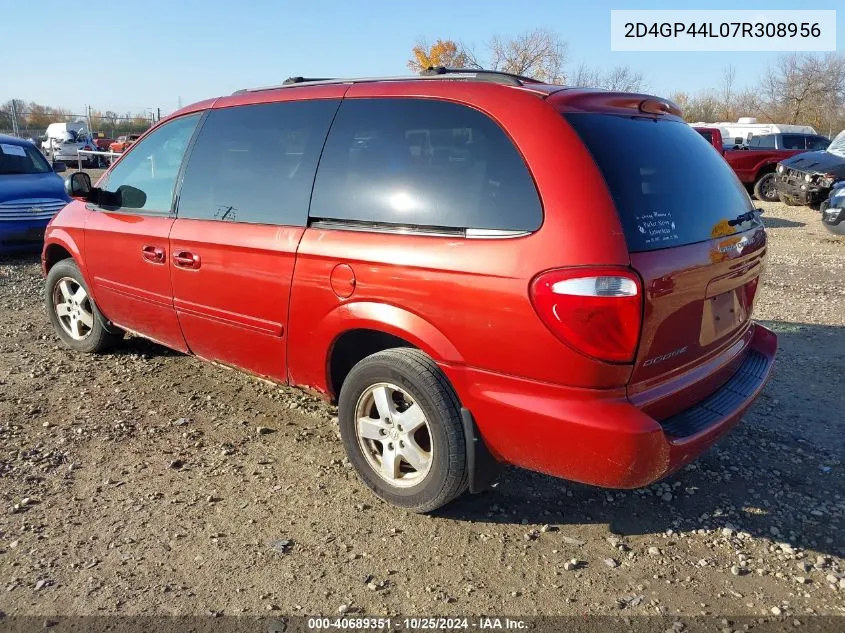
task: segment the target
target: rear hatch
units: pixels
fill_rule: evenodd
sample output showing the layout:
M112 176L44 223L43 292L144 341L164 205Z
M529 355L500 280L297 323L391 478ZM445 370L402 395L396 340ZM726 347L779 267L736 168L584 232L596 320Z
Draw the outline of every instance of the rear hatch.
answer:
M630 399L641 402L658 419L674 414L708 394L700 392L703 384L715 392L741 360L743 335L748 331L753 303L766 251L766 233L746 190L725 161L698 133L677 118L575 112L563 114L591 153L605 179L616 206L628 246L631 266L642 277L644 309L640 341L628 389ZM686 397L676 392L686 383Z

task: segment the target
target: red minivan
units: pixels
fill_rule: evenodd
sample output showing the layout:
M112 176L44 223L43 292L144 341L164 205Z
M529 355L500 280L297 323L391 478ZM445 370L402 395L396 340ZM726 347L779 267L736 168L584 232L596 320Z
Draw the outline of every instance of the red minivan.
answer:
M467 490L481 490L504 463L604 487L631 488L653 483L694 459L736 424L769 378L776 350L776 335L750 319L767 252L766 232L745 190L724 160L681 117L675 104L649 95L570 89L502 73L436 69L421 77L327 80L293 79L278 87L243 91L183 108L145 133L96 185L80 172L66 181L74 199L49 225L43 253L48 314L60 339L78 352L103 352L129 333L281 383L316 390L337 403L344 449L364 483L384 500L415 511L432 511Z

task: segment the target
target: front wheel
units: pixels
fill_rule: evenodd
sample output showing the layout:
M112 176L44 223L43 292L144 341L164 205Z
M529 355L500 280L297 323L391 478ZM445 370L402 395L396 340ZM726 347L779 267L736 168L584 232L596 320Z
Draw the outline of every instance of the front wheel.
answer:
M782 194L778 194L778 200L787 206L800 206L800 203L789 197Z
M47 276L45 291L45 302L49 318L57 334L68 347L83 353L97 353L106 351L115 345L123 336L123 332L116 328L108 326L89 293L84 280L78 267L72 259L65 259L56 263L50 270Z
M759 200L769 202L777 202L779 199L775 184L775 173L771 172L760 177L756 182L754 186L754 191L755 197Z
M365 484L382 499L394 505L416 512L428 512L444 505L460 495L468 487L466 448L458 398L446 377L430 357L415 348L395 348L375 353L355 365L342 385L338 405L338 411L341 436L348 458Z

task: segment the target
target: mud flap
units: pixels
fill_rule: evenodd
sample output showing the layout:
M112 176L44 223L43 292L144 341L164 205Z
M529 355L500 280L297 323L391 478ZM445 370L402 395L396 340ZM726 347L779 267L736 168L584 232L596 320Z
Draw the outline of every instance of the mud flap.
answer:
M473 495L489 488L503 467L490 452L479 433L471 413L468 409L461 407L461 417L464 431L467 453L467 465L469 476L469 490Z

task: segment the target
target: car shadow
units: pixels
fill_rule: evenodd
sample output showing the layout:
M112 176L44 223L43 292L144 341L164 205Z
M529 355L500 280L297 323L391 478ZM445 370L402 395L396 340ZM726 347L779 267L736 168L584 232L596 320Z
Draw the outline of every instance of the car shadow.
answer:
M806 223L774 217L764 215L762 218L765 227L769 229L778 228L789 228L802 227L806 225Z
M698 460L662 481L640 490L606 490L509 467L499 476L495 488L478 495L468 495L439 511L437 515L467 522L556 525L564 532L567 525L602 524L617 535L641 535L728 527L797 548L811 548L829 555L845 556L842 503L845 494L841 439L845 434L845 396L840 383L842 373L830 370L845 354L845 328L778 322L765 323L779 334L779 354L771 382L740 425L727 437ZM817 402L812 406L807 397L806 376L812 376L816 387L809 395ZM562 454L578 447L561 447ZM825 393L828 397L818 402L818 395Z

